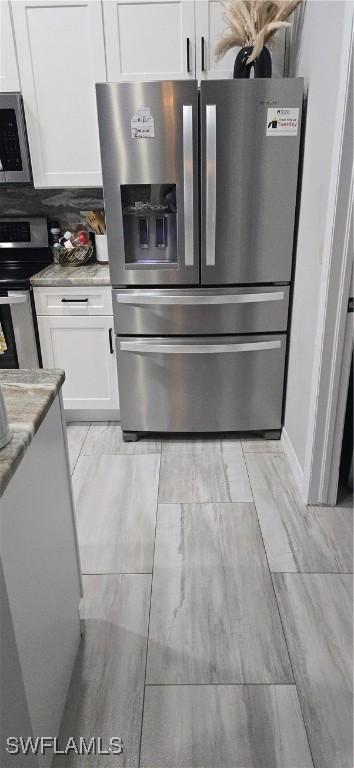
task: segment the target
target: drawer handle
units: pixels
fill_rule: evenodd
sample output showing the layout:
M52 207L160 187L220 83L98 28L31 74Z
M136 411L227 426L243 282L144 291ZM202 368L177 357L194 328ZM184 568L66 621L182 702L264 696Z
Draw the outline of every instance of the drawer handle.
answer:
M62 298L61 301L63 303L86 303L88 302L88 298L80 298L76 299L72 298L73 299L67 298Z
M117 293L117 303L124 304L141 305L145 304L158 305L210 305L233 304L256 303L280 301L284 300L284 291L269 291L271 292L248 293L241 294L191 295L155 295L150 293L138 294L133 294Z
M171 354L211 354L249 352L281 348L281 340L270 341L247 343L215 344L194 344L172 343L166 343L158 344L135 341L120 341L120 350L125 352L146 353Z

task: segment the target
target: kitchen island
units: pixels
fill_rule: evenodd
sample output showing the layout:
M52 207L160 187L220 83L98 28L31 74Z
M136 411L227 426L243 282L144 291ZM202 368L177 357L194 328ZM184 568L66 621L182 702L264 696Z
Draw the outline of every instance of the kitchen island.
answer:
M65 427L63 419L61 389L64 379L64 371L14 371L0 372L0 382L8 414L9 425L13 433L12 440L0 452L0 567L1 643L1 752L0 763L3 768L29 766L50 766L53 754L49 749L44 758L34 755L11 755L6 750L8 736L25 737L57 736L74 663L80 641L79 603L82 591Z

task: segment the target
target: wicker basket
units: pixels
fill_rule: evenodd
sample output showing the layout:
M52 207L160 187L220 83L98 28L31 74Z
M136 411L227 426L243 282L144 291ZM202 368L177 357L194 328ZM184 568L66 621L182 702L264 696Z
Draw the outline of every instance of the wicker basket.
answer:
M78 266L86 264L92 260L94 253L94 249L92 245L86 246L79 246L69 249L63 247L55 249L55 253L56 261L63 266L65 265L70 266Z

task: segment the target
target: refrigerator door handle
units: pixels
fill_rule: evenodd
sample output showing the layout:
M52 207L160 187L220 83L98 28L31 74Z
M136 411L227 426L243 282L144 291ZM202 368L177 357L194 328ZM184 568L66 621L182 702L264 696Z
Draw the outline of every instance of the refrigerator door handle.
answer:
M134 294L118 293L116 296L117 303L121 304L142 305L210 305L235 304L255 303L279 301L283 301L285 296L284 291L271 291L267 292L236 294L204 295L155 295L148 292L139 294Z
M210 354L231 353L250 352L280 348L282 344L280 340L244 343L216 344L201 344L165 343L157 344L152 342L130 341L125 341L119 340L119 347L122 352L141 353L174 354Z
M216 105L207 104L206 107L206 266L215 266L215 240L216 218Z
M183 105L183 179L184 201L184 225L185 247L185 266L194 266L194 233L193 218L194 214L193 195L193 111L192 105Z

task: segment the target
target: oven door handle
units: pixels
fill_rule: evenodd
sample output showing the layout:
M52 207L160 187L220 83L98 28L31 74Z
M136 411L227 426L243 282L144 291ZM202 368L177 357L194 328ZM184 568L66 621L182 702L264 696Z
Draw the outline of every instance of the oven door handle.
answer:
M256 342L215 344L203 343L194 344L174 343L163 343L157 344L152 342L126 341L119 341L119 347L122 352L138 353L177 354L210 354L231 353L250 352L281 348L281 340L264 341Z
M26 295L24 294L20 294L12 293L11 296L1 296L0 299L0 305L9 305L25 303L27 299Z
M247 293L234 294L184 295L161 295L159 296L147 293L137 294L132 294L118 293L116 297L118 304L147 305L211 305L234 304L280 301L284 301L284 291L271 291L267 292Z

